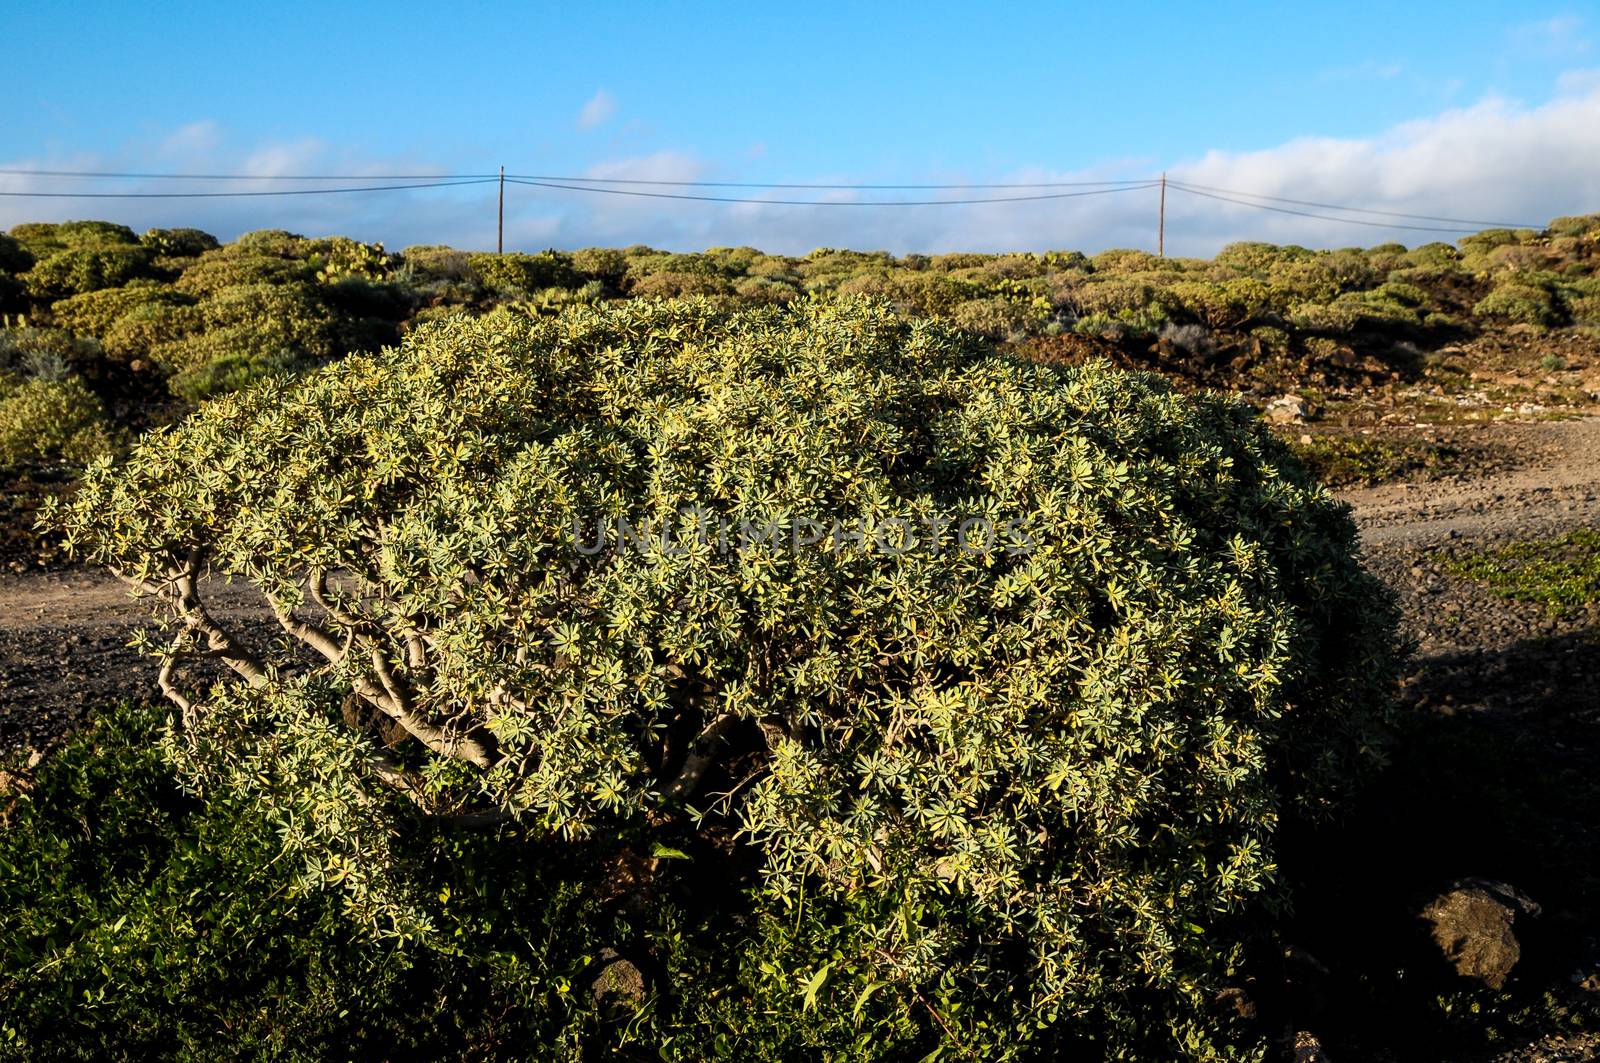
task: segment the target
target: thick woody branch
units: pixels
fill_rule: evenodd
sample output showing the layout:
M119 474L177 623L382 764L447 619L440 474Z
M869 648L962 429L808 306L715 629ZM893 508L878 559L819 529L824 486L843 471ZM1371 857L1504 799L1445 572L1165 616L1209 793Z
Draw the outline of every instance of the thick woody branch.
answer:
M219 660L253 686L263 685L268 679L266 670L258 659L246 650L235 637L211 617L199 595L197 581L203 558L202 551L193 550L183 562L168 570L159 584L133 577L119 569L113 568L114 573L141 591L159 597L167 603L185 633L193 638L184 645L193 645L203 639L203 652ZM170 667L165 670L170 684L172 671Z
M497 759L487 745L471 733L457 734L440 727L415 708L410 692L397 677L381 650L375 644L369 652L373 670L381 686L362 676L356 683L356 692L381 711L388 715L431 750L442 755L467 761L484 770L494 767Z
M294 616L291 609L277 599L269 595L268 600L273 612L281 627L288 633L316 651L332 665L342 664L348 648L341 645L330 632L316 624L300 620Z

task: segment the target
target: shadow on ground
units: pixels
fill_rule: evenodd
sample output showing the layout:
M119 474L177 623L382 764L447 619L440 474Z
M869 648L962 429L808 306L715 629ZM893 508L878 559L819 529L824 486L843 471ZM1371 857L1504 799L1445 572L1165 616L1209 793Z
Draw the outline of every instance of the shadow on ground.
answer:
M1391 765L1362 795L1350 820L1306 838L1285 853L1284 869L1296 886L1296 907L1285 942L1293 947L1285 964L1287 1022L1319 1033L1335 1059L1471 1059L1555 1030L1600 1029L1600 989L1585 989L1576 982L1600 964L1600 631L1518 642L1501 651L1479 651L1422 660L1405 688L1406 728ZM1417 916L1430 899L1466 877L1511 883L1539 903L1543 914L1515 931L1524 951L1502 993L1463 979L1447 967Z

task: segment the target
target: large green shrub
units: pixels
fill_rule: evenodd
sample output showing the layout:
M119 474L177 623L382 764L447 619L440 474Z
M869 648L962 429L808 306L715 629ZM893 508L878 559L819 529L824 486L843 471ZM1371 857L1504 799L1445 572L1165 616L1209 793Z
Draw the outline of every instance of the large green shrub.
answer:
M1539 326L1559 324L1561 314L1552 291L1545 285L1531 279L1512 275L1499 282L1493 290L1473 307L1474 313L1480 316L1503 319L1511 322Z
M548 251L536 255L522 254L476 254L469 256L470 263L484 285L492 289L506 289L529 294L550 287L576 288L581 286L585 279L573 266L568 256L558 252Z
M152 250L156 255L171 258L185 258L196 257L206 252L218 249L221 245L214 235L195 228L153 228L146 231L140 238L141 243Z
M1271 909L1276 838L1282 822L1325 812L1378 756L1396 659L1393 605L1355 560L1353 523L1241 406L1181 397L1152 377L1015 363L931 322L908 323L881 304L847 301L727 315L704 303L646 303L426 324L397 349L212 402L177 429L148 436L122 465L96 464L60 519L71 549L143 585L172 625L157 643L162 686L183 720L168 749L192 786L258 801L299 863L302 886L342 891L354 912L382 931L423 934L440 925L383 792L399 789L432 814L507 815L566 844L624 834L648 852L699 825L698 875L719 883L757 866L756 903L785 909L788 943L754 983L792 986L795 1020L823 1037L885 1036L890 1054L950 1041L982 1056L1049 1050L1086 1031L1200 1055L1209 997L1228 976L1233 921ZM201 570L254 582L273 606L286 636L321 663L242 635L205 607ZM193 668L209 660L234 678L211 686Z
M55 302L50 310L58 324L83 336L104 337L121 318L149 306L182 306L192 304L194 300L169 286L149 283L138 283L118 288L108 288L77 295Z
M23 378L0 371L0 470L56 461L79 463L106 452L110 445L100 403L76 375L55 379L43 377Z
M280 285L302 283L314 280L316 270L305 260L251 252L238 242L221 249L205 253L176 280L175 286L179 291L199 297L206 297L225 289L250 285Z
M142 247L117 245L74 248L58 251L41 258L25 276L30 295L39 300L55 300L82 293L121 286L136 278L148 275L153 256L149 250Z

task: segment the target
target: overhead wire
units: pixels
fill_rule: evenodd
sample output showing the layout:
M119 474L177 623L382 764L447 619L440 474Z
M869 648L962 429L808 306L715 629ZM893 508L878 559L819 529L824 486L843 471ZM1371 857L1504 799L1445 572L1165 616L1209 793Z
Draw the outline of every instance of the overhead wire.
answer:
M567 183L682 187L796 190L1014 190L1062 188L1129 186L1143 186L1156 183L1156 178L1127 179L1102 181L1070 181L991 183L913 183L905 184L740 182L581 177L515 174L508 173L505 178L533 181Z
M212 199L349 194L473 186L497 182L584 193L699 202L783 206L868 207L926 207L1049 201L1155 188L1164 182L1155 178L1079 181L928 183L743 182L485 173L429 174L287 174L183 173L0 168L0 177L43 177L90 180L154 180L255 182L369 182L350 187L278 188L217 191L62 191L0 190L0 197L75 199ZM1190 195L1276 213L1374 228L1447 233L1458 233L1497 227L1538 229L1542 226L1414 213L1305 200L1165 178L1165 186ZM915 199L827 199L763 198L650 189L701 189L849 191L1016 191L1034 194ZM1362 217L1332 216L1318 211L1330 211ZM1411 222L1437 222L1443 225L1420 225Z
M343 175L178 173L60 170L42 169L0 168L0 176L45 176L90 179L186 180L244 181L444 181L490 179L498 179L498 173L464 174L347 174Z
M964 205L1055 200L1138 190L1155 187L1158 182L1151 181L1140 184L1075 191L1016 196L918 200L805 200L701 195L579 185L508 177L506 183L597 194L719 203L833 207L900 207Z
M333 188L281 189L216 192L187 191L181 192L57 192L0 190L0 196L20 198L127 199L203 199L319 195L392 191L416 189L447 188L493 183L497 177L467 180L443 181Z
M1482 228L1542 228L1542 226L1505 222L1418 214L1371 208L1354 207L1257 193L1169 179L1169 185L1180 186L1187 191L1201 190L1310 207L1381 216L1415 220L1465 224Z
M1266 204L1200 190L1169 179L1166 187L1181 191L1187 194L1262 210L1308 218L1376 228L1447 233L1458 233L1476 231L1472 228L1428 226L1333 216Z

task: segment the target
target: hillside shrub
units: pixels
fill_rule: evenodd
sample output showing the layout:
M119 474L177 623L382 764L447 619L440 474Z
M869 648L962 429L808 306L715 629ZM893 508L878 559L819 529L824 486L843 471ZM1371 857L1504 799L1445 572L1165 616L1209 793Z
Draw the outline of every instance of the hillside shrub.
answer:
M337 894L374 932L433 941L457 905L423 887L393 794L431 816L510 816L556 849L612 844L623 867L690 856L693 882L737 888L764 917L685 934L710 956L763 955L715 1005L744 1024L779 1015L790 1040L820 1050L870 1044L882 1055L1048 1056L1085 1038L1202 1057L1216 1049L1210 1000L1237 960L1236 924L1273 911L1275 841L1283 824L1325 814L1380 756L1397 656L1392 601L1357 565L1353 522L1240 404L1181 397L1157 379L1094 365L1070 371L1005 359L946 326L902 319L884 304L847 300L729 313L708 302L649 302L427 323L394 349L216 400L174 430L146 436L123 464L96 463L58 519L71 550L140 584L170 627L148 643L179 722L165 748L188 786L256 804L278 833L302 890ZM286 639L250 641L206 607L201 569L255 584L276 613ZM704 1012L676 1043L679 1055L712 1055Z
M181 306L193 304L194 300L170 286L151 283L137 283L117 288L109 288L73 296L52 304L51 313L58 324L82 336L104 337L122 317L149 306Z
M951 320L955 326L973 335L998 340L1024 336L1042 327L1043 317L1032 305L1001 297L989 297L962 302L955 307Z
M570 258L572 267L585 278L601 280L613 289L620 288L628 269L628 257L620 250L608 248L585 248L571 252Z
M0 372L0 470L53 462L80 463L109 451L110 438L105 426L101 404L77 376L24 378L12 373Z
M107 355L120 361L130 362L135 359L154 358L158 347L181 339L201 329L203 324L200 312L193 306L160 300L140 302L135 308L117 318L99 337Z
M470 264L485 286L494 289L506 289L527 294L551 287L576 288L582 285L586 279L574 268L568 256L558 252L548 251L536 255L522 254L474 254L469 256Z
M1238 329L1258 320L1272 311L1276 303L1274 292L1261 280L1245 277L1219 283L1179 282L1171 285L1166 292L1189 314L1213 331Z
M86 249L117 246L137 246L138 240L132 230L123 225L100 221L71 221L60 223L27 223L14 226L10 231L10 236L20 243L37 259L63 250Z
M191 258L218 249L221 245L214 235L195 228L151 228L140 237L140 243L151 249L154 255L171 258Z
M148 275L153 257L149 250L138 246L96 246L62 250L42 257L25 276L30 296L40 300L51 301L82 293L121 286L138 277Z
M1552 292L1547 286L1512 277L1497 284L1494 289L1472 308L1476 315L1542 327L1560 324L1560 312Z
M100 369L104 361L104 350L94 338L76 336L67 330L44 327L24 326L0 329L0 372L14 372L23 376L59 380L73 373L94 372Z
M315 269L307 261L254 252L237 242L219 250L205 253L173 283L179 291L202 298L212 295L224 289L252 285L287 285L312 282L315 278Z

